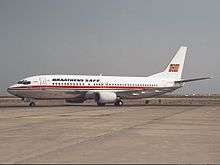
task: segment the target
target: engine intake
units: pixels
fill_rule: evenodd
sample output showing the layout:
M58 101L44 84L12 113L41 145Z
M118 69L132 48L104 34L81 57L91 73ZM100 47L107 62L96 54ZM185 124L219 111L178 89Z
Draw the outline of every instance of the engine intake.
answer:
M117 95L113 92L99 92L95 94L95 101L98 103L112 103L116 101L117 97Z

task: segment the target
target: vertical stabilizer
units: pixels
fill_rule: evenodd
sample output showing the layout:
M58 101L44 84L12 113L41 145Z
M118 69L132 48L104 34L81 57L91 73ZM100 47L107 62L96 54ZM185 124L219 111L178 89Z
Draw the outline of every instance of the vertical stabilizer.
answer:
M150 77L154 77L157 78L155 77L166 79L174 80L178 81L176 80L181 80L183 68L186 54L187 50L187 47L182 46L177 52L176 54L171 61L167 67L163 72L150 76Z
M177 80L180 80L182 76L182 72L183 70L184 64L187 48L188 47L180 47L180 48L168 66L165 71L164 71L169 78Z

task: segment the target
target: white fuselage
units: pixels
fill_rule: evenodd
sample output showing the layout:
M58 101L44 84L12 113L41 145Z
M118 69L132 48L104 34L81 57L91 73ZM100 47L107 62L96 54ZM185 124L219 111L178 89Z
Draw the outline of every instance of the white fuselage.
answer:
M166 80L148 77L131 77L109 76L98 76L76 75L41 75L37 76L29 77L20 81L16 84L8 88L8 92L12 94L22 98L45 99L72 99L78 97L84 97L85 99L94 98L94 93L101 92L112 92L116 93L118 97L125 98L142 98L156 96L172 91L182 86L183 85L175 85L173 81Z

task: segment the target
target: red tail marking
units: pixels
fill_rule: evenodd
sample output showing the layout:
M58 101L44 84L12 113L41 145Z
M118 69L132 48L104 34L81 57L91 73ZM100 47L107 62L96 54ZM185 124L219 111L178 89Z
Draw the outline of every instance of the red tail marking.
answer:
M180 65L181 64L170 64L169 72L178 72Z

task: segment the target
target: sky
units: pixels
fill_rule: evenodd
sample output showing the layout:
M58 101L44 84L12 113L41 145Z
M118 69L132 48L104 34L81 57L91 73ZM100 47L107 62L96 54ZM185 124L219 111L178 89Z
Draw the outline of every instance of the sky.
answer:
M213 76L212 80L196 82L188 84L178 92L199 94L208 93L220 93L220 71L219 67L220 57L220 0L214 0L122 0L0 0L0 91L5 92L7 87L26 77L41 74L90 74L95 75L99 74L108 75L135 76L147 76L161 71L165 68L180 46L187 46L188 50L183 74L183 78L192 78L206 76Z

